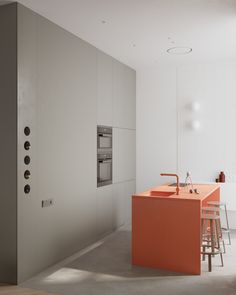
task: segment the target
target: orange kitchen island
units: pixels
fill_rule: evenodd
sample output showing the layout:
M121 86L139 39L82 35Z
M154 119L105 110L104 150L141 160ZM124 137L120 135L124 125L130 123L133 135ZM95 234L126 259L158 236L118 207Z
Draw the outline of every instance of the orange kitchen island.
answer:
M200 227L201 221L201 206L207 206L207 202L211 200L220 200L220 186L217 184L195 184L194 188L198 190L199 194L191 194L188 187L184 187L180 188L179 195L176 194L176 188L168 185L163 185L141 193L138 193L132 196L132 264L147 267L158 268L172 271L198 275L201 274L201 254L200 243L201 231Z

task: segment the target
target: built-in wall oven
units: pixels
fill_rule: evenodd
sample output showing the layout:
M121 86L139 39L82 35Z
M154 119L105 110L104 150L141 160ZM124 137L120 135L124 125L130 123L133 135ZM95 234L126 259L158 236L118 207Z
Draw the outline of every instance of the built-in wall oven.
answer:
M97 187L108 185L112 183L112 127L102 126L97 126Z
M112 149L112 129L111 127L99 126L97 128L97 145L98 149Z

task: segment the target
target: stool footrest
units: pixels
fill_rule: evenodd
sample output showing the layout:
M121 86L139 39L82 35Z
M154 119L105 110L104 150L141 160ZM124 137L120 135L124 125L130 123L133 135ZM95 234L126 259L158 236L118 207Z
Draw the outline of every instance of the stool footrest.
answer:
M217 249L218 250L213 252L207 251L201 251L201 254L206 255L215 255L222 254L222 251L221 251Z
M230 229L224 228L222 227L221 229L225 232L227 233L230 232Z

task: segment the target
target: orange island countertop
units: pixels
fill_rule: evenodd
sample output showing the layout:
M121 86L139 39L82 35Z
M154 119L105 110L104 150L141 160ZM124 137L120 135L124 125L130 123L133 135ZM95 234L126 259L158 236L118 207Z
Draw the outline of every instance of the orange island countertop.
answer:
M201 239L201 206L207 206L207 201L220 200L220 186L217 184L193 184L194 188L200 193L198 194L189 192L190 186L180 188L179 195L176 194L176 188L166 184L151 189L141 193L137 193L132 196L132 264L140 266L158 268L178 272L193 274L201 274L201 251L200 247Z

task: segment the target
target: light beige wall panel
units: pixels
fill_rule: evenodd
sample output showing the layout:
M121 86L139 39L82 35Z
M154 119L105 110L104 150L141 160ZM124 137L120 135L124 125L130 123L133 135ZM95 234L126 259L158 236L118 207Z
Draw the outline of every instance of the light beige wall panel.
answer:
M114 60L113 63L113 126L115 127L135 129L136 127L136 76L135 71L130 68L119 62Z
M116 229L125 224L125 188L124 183L115 183L117 184L113 184L113 225L114 229Z
M18 19L19 25L19 75L21 79L19 83L20 94L19 117L19 192L18 225L19 233L18 249L19 255L19 282L51 264L75 252L96 239L96 96L96 52L95 48L41 17L20 6ZM30 153L32 159L30 166L32 170L31 185L31 193L26 197L22 191L24 181L22 177L24 167L21 163L25 153L22 149L22 128L26 123L33 127L31 137L32 145ZM47 208L40 207L42 200L54 198L54 205Z
M97 124L99 125L112 126L113 111L112 104L113 103L112 99L113 79L112 75L113 67L113 59L109 56L102 52L98 51L97 52Z
M124 183L125 191L125 201L124 199L125 207L125 221L127 224L131 223L132 213L132 195L135 194L136 190L136 182L134 179L133 181L129 181Z
M108 185L108 186L101 187L97 189L97 223L98 237L101 237L110 232L113 230L113 204L112 189L112 185Z
M116 183L135 179L136 175L135 171L136 169L136 158L135 147L136 145L135 130L115 128L113 128L113 182Z

